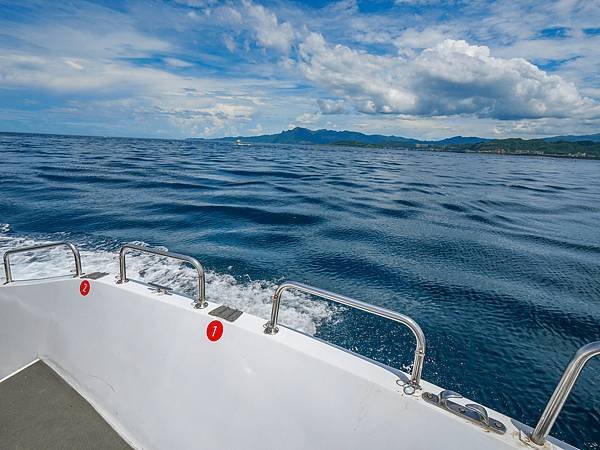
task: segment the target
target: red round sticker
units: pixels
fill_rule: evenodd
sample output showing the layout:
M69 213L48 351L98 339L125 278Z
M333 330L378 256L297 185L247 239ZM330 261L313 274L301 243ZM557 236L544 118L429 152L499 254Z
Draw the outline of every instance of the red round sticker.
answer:
M80 293L82 296L86 296L89 294L90 290L90 282L87 280L83 280L80 285Z
M206 330L206 334L209 340L214 342L215 341L219 340L222 336L223 332L223 325L220 321L216 320L215 320L211 322L210 322Z

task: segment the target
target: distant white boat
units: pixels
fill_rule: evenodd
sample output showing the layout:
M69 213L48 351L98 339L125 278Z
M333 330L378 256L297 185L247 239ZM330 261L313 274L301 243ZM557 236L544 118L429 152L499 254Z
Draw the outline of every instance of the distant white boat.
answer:
M236 139L236 142L235 140L234 145L239 146L250 146L250 144L248 143L242 143L240 139Z

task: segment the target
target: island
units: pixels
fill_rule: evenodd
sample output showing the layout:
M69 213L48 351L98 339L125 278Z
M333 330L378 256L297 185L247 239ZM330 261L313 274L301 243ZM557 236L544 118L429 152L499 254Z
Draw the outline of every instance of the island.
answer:
M556 157L586 159L600 159L600 133L580 136L556 136L540 139L524 139L518 138L492 139L470 136L456 136L436 141L429 141L397 136L390 136L375 134L365 134L353 131L319 130L310 130L301 126L275 134L254 136L241 136L225 137L211 140L230 143L243 142L247 144L288 144L311 145L327 145L368 148L396 148L409 149L417 151L433 151L511 155L547 156Z

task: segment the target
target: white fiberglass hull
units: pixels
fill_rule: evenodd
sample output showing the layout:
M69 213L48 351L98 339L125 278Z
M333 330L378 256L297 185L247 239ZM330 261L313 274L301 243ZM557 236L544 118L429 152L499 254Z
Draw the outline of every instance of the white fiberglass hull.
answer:
M420 395L406 395L398 382L400 373L283 326L275 336L263 333L264 320L246 313L231 323L208 314L218 305L210 303L206 309L194 309L189 299L175 295L160 295L137 283L116 284L111 275L97 280L89 280L89 294L80 294L81 279L56 279L51 281L14 283L0 287L0 380L40 357L75 388L132 447L151 449L263 449L268 448L305 449L309 448L346 449L496 449L529 447L519 438L522 434L510 418L493 411L488 413L507 427L506 434L493 433L424 401ZM215 318L223 324L221 339L212 342L207 335L207 327ZM442 389L422 380L422 390L438 394ZM569 448L566 444L546 442L546 448Z

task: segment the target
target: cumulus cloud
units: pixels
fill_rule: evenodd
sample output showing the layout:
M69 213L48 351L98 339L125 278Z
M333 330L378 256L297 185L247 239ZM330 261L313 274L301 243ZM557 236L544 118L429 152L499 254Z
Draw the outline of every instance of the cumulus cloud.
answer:
M441 16L437 8L425 7L441 0L397 0L397 6L364 12L354 0L344 0L319 8L288 2L269 2L267 7L261 0L179 0L153 3L153 15L133 4L117 9L89 3L40 6L27 21L0 16L0 88L7 92L0 114L23 115L22 123L37 123L40 119L64 117L64 124L78 124L88 113L89 123L126 125L152 136L155 130L177 136L255 133L275 131L288 122L299 125L349 128L393 134L417 129L420 136L458 134L557 134L566 128L575 133L596 132L600 118L598 107L597 65L600 37L581 30L595 26L594 0L557 2L543 9L533 0L519 2L469 3L459 0ZM540 31L559 24L570 27L569 35L559 40ZM26 99L47 108L36 114L21 107Z
M252 41L262 48L273 50L279 53L288 54L296 36L295 30L289 22L281 21L273 11L251 0L243 0L239 2L232 2L212 5L214 2L208 2L191 0L191 4L186 0L181 0L187 2L188 6L200 8L199 13L192 11L187 13L188 17L197 22L201 23L208 28L218 25L228 27L234 32L236 37L240 35L247 37L252 36ZM233 36L228 36L223 39L228 51L234 52L237 46Z
M342 45L330 46L320 34L311 33L299 48L300 61L299 68L307 79L330 91L347 102L351 102L358 111L372 114L387 113L421 115L445 115L468 114L499 119L562 117L575 114L592 115L599 113L597 104L581 95L575 86L556 75L550 75L522 58L500 58L492 56L488 47L471 45L464 41L447 39L409 59L393 56L380 56L358 51ZM325 112L331 103L322 102Z
M399 53L404 56L413 57L417 54L417 50L421 50L433 47L437 45L445 40L454 38L453 34L453 30L446 27L434 26L436 27L429 27L419 30L412 28L408 28L402 31L394 40L394 44L398 49Z
M319 120L321 116L320 113L316 112L318 113L304 113L295 118L295 122L305 127L308 126L316 124Z
M243 0L242 4L245 11L244 21L252 27L256 36L258 43L264 47L274 49L286 53L289 51L295 36L292 26L287 22L280 22L275 14L264 7L247 0Z
M27 41L21 38L22 45L16 46L9 40L0 40L0 89L34 96L40 92L55 105L46 109L43 113L57 120L72 115L68 123L91 121L98 124L100 116L107 121L126 117L128 123L157 123L172 135L210 135L226 133L240 125L250 122L256 111L256 101L243 86L244 80L223 80L206 76L182 76L172 72L182 68L191 68L193 64L180 58L168 56L156 58L154 54L172 51L172 44L132 29L128 22L118 15L110 15L110 20L103 21L95 27L87 23L46 23L33 27L6 27L4 31L16 37L26 36ZM163 67L136 64L136 58L154 58L162 63ZM118 23L113 32L106 27L106 23Z
M215 80L183 77L160 70L135 66L122 61L99 61L92 59L56 59L49 57L13 54L0 56L0 88L21 89L40 89L50 93L75 99L85 95L87 105L94 105L96 110L127 112L131 116L138 118L154 116L165 119L178 129L190 135L209 135L228 130L240 124L249 122L256 110L253 99L238 93L232 83L230 93L239 95L225 96L219 94L225 83ZM71 102L73 113L80 107L81 101L75 100Z
M417 99L415 95L407 89L403 71L398 69L403 62L399 59L362 53L342 45L329 46L321 34L311 33L299 47L300 62L299 67L302 74L309 80L331 90L334 95L347 98L353 102L358 110L366 113L409 111L414 109Z
M344 100L319 99L318 98L317 103L322 114L339 114L347 112L346 106Z
M445 40L433 48L425 50L410 64L415 73L415 87L420 93L420 112L432 114L449 114L472 113L480 116L507 119L553 117L565 117L574 113L589 113L598 108L592 101L581 96L575 85L566 81L557 75L550 75L524 59L520 58L503 59L491 56L489 47L469 45L466 41Z

